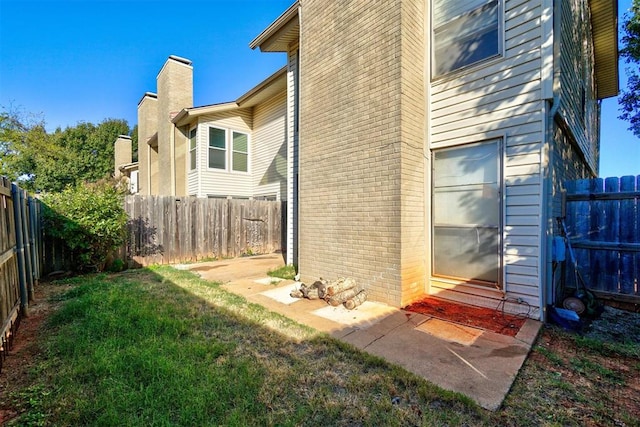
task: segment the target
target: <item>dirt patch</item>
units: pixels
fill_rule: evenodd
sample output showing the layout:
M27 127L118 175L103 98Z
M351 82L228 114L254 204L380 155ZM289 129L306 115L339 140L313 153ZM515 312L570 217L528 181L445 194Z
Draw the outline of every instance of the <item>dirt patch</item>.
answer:
M515 386L512 398L528 399L539 403L540 413L535 415L540 419L561 421L557 424L577 423L586 426L595 426L610 425L621 426L636 425L640 417L640 359L633 357L623 356L596 350L567 337L567 333L556 327L546 327L529 357L518 380L523 384ZM553 406L545 407L545 403L553 402ZM521 394L519 388L528 390Z
M0 373L0 426L19 415L19 410L15 408L11 401L11 395L15 392L29 386L31 382L29 371L35 366L39 352L38 339L39 332L44 322L52 311L57 308L58 303L52 302L52 297L69 288L65 286L43 283L34 288L34 300L29 303L28 317L23 317L14 339L12 349L8 352Z
M491 331L508 336L515 337L527 319L507 314L497 310L455 303L432 297L426 297L404 308L405 310L430 316L444 320Z
M207 265L203 266L199 266L191 268L188 270L199 272L206 272L215 269L225 267L229 264L217 264L215 265L210 265L212 266Z
M614 342L623 343L629 341L640 343L640 313L635 313L614 308L605 305L603 313L598 318L587 325L584 332L585 336L607 342Z

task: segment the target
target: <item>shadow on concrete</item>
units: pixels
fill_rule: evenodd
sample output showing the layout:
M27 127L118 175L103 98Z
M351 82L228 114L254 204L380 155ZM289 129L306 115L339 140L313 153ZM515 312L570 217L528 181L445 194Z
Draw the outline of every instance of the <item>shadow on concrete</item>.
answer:
M421 314L406 311L375 302L368 302L351 311L342 306L333 307L321 300L293 299L288 293L298 285L292 281L278 281L267 277L266 271L283 266L281 257L277 254L259 257L227 260L217 268L204 268L205 266L214 267L216 262L186 266L207 280L222 282L225 289L273 311L338 339L404 368L443 388L464 394L486 409L495 410L500 407L528 354L541 326L537 321L527 320L517 335L512 337L476 328L471 328Z

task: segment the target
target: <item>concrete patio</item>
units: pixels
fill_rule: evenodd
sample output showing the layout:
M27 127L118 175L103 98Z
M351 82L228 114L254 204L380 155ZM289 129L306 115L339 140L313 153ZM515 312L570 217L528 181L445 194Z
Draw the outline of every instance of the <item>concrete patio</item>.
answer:
M297 285L292 281L277 281L267 276L266 272L284 265L282 255L273 254L180 266L198 273L203 279L222 282L226 289L285 316L323 332L363 350L400 366L446 389L459 392L471 398L484 408L494 410L500 407L539 332L542 323L528 319L516 336L511 337L480 329L466 326L368 301L353 310L347 310L343 306L333 307L322 300L295 299L288 295Z

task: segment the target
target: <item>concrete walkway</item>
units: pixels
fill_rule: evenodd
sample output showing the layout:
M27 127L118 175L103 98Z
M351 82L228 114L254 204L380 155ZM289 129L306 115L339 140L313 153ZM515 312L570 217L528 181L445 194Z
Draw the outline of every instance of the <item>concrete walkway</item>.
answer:
M206 280L223 282L226 289L265 307L318 330L328 333L363 350L400 366L446 389L458 392L470 397L486 409L495 410L499 408L529 352L541 326L540 322L528 320L515 338L457 324L391 307L382 303L367 302L353 310L346 310L343 306L333 307L321 300L294 299L288 295L297 285L292 281L281 281L277 283L266 275L267 270L284 266L283 257L275 254L187 265L182 267L198 273Z

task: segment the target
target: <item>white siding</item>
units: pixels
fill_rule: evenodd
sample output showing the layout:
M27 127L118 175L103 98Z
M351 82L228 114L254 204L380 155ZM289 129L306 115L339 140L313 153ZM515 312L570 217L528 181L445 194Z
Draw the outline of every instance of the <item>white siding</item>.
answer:
M197 166L200 182L198 196L203 197L216 196L248 197L252 197L252 184L251 173L253 165L249 161L249 173L231 171L228 163L226 171L208 168L208 144L209 126L242 132L249 134L249 155L251 159L254 144L251 135L252 119L251 110L245 109L202 117L198 119L197 148ZM193 194L190 183L189 194ZM228 143L227 152L230 148Z
M286 92L254 108L254 128L252 136L251 162L252 166L253 195L257 197L264 196L275 196L280 200L287 200L287 157L286 134Z
M594 61L589 9L587 0L570 0L562 2L562 16L560 54L560 60L561 68L560 72L561 104L560 113L571 131L571 136L577 143L593 173L596 174L598 170L599 151L598 147L599 135L599 107L596 98L595 76L593 71ZM584 101L582 97L582 90L584 90Z
M506 298L522 298L534 308L539 308L542 276L540 267L541 241L540 233L542 193L541 182L542 159L541 155L544 137L544 102L541 98L541 47L542 43L541 0L507 0L504 9L505 25L504 56L467 69L453 75L432 82L430 110L431 122L430 141L432 149L480 141L498 137L503 138L504 220L503 236L505 253L503 258ZM502 293L431 280L431 291L453 298L495 307L495 298L502 298ZM508 308L518 312L522 308L515 305ZM536 318L540 312L530 314ZM464 293L476 295L466 297Z

